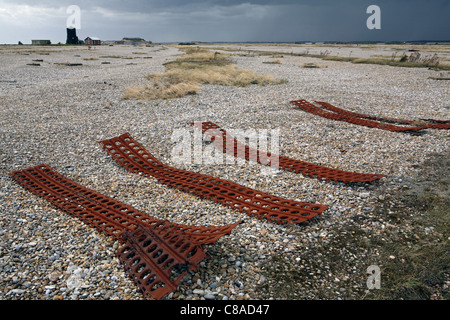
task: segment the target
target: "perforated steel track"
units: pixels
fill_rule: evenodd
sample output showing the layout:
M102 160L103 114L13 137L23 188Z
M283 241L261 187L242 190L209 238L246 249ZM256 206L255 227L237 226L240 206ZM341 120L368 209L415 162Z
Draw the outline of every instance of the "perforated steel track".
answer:
M344 115L359 118L378 121L383 122L393 123L397 124L414 125L417 121L401 119L393 118L382 117L353 112L342 109L328 103L327 102L315 101L316 103L320 105L324 108L333 112ZM439 129L450 129L450 120L444 120L424 119L420 119L420 121L428 122L430 123L424 124L430 127L428 128Z
M77 184L56 172L46 165L40 165L35 167L10 173L12 178L30 192L48 201L65 212L78 218L99 231L120 241L122 245L117 254L119 258L124 264L129 276L141 290L145 298L152 299L162 299L177 288L186 272L178 272L184 267L195 270L206 255L202 245L215 243L219 238L230 233L239 223L221 227L201 227L181 225L162 220L156 219L131 207Z
M385 177L384 175L376 174L367 174L344 171L338 169L330 168L290 158L269 153L262 153L258 150L250 148L249 146L242 143L232 136L219 126L211 122L198 122L190 124L196 126L216 147L222 150L222 152L246 159L248 161L255 161L262 164L271 166L270 157L278 158L278 166L287 171L302 174L308 177L322 179L330 181L349 183L364 182L371 182Z
M333 111L329 111L316 106L305 100L301 99L301 100L292 101L290 102L302 110L331 120L342 121L358 125L385 130L393 132L415 132L427 129L450 129L450 125L441 123L430 123L418 126L401 126L374 120L370 120L367 118L355 116L354 114L347 112L343 112L327 103L321 102L317 103ZM390 119L391 121L396 119Z
M341 108L336 107L326 102L316 101L314 101L318 104L323 107L323 108L336 113L348 116L365 119L385 122L392 123L410 125L414 123L413 121L406 120L402 119L390 118L376 116L348 111Z
M176 228L183 233L196 244L200 245L207 244L213 244L221 237L230 233L239 223L217 227L208 227L190 226L172 223L155 218L130 206L82 186L70 180L46 165L40 165L35 167L11 173L11 177L23 187L32 193L48 201L58 208L67 213L78 218L99 231L118 240L122 240L121 235L125 232L133 231L140 225L150 228L156 224L167 223Z
M145 228L141 225L134 231L127 232L122 235L125 241L125 245L117 252L118 259L125 265L125 268L133 281L141 290L146 298L155 299L160 299L175 291L183 278L188 273L178 270L183 266L187 266L192 270L197 269L199 263L204 259L206 255L204 251L199 245L195 245L181 232L177 228L166 223L167 224L155 224L151 229Z
M140 145L127 133L117 137L100 142L104 148L120 166L134 173L155 178L162 183L182 191L188 192L238 210L251 216L255 216L259 218L280 223L300 223L309 220L318 215L328 208L324 205L294 201L271 195L222 179L185 170L174 168L163 164Z

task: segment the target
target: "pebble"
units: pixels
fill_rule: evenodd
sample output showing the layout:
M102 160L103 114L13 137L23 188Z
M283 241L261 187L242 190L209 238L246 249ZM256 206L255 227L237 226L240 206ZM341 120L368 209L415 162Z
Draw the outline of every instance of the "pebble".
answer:
M366 192L362 192L364 193L361 193L360 192L359 197L364 199L369 197L370 195L370 193Z
M21 295L25 293L25 290L19 289L14 289L10 291L6 294L8 295L12 295L10 294L16 295L14 294Z
M360 299L365 285L364 273L369 265L382 259L371 240L382 239L388 233L406 235L413 227L393 225L388 205L380 212L373 211L392 194L405 189L405 176L414 176L427 156L448 150L448 131L429 129L423 137L395 133L332 121L295 110L289 101L297 99L322 100L353 111L407 119L424 118L449 119L447 83L427 80L435 74L433 70L343 63L296 56L284 55L280 64L266 64L267 56L251 55L239 46L225 45L240 54L231 57L239 67L287 80L285 84L273 86L231 87L204 85L199 94L172 100L150 101L123 100L123 93L127 88L142 85L149 73L164 72L164 63L176 58L179 51L174 46L155 45L144 49L153 59L134 59L135 65L127 65L127 59L103 59L112 64L103 64L99 61L85 61L78 69L56 66L54 62L68 61L77 62L87 53L82 49L51 48L47 66L36 68L26 66L38 53L25 56L2 48L1 78L13 82L0 82L0 125L2 132L0 162L0 299L73 300L93 299L139 300L143 297L115 256L119 244L19 187L8 176L10 172L45 163L78 183L136 207L153 216L182 224L203 225L223 225L246 220L208 249L208 256L194 273L189 272L169 299L223 299L278 299L288 293L297 299ZM280 129L280 153L286 156L348 171L386 174L387 178L372 186L349 186L325 182L280 170L270 174L257 165L244 162L238 165L211 165L187 163L177 167L226 179L288 199L326 204L331 208L309 223L298 225L282 225L260 220L210 201L169 188L153 180L131 174L118 167L100 148L97 141L129 132L163 162L173 166L171 152L175 144L171 139L174 128L193 132L187 121L212 121L227 129ZM103 47L95 49L98 56L131 56L133 48L125 46ZM287 45L261 46L257 50L302 53L305 47ZM361 54L387 54L376 49L362 50ZM321 68L301 68L305 63L319 63ZM387 194L377 194L383 187Z
M193 294L198 295L204 295L205 291L200 289L194 289L193 292Z

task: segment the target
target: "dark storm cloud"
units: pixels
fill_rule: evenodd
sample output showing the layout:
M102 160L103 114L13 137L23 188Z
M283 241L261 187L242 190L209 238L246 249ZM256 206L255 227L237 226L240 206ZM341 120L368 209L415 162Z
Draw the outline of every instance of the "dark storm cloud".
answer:
M64 36L58 29L63 30L67 16L65 9L70 5L78 5L82 11L82 33L98 36L104 39L116 39L126 36L139 36L155 41L292 41L308 40L315 41L408 40L431 39L448 39L450 4L449 0L433 0L429 1L417 0L344 0L340 1L326 0L253 0L246 1L234 0L110 0L98 1L76 0L0 0L0 43L33 37L52 37L64 42ZM380 6L382 30L367 30L366 21L369 16L366 12L367 7L373 4Z

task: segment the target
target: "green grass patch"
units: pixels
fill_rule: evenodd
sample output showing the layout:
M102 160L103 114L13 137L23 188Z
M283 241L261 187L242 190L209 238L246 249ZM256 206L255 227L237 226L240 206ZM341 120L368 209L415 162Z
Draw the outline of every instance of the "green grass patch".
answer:
M281 53L284 55L316 58L328 61L345 62L349 62L357 64L367 64L384 65L396 67L417 68L430 68L439 71L443 71L450 70L450 65L441 63L447 59L437 56L436 54L432 55L423 55L418 52L414 52L409 55L405 54L399 57L395 56L387 57L380 57L362 58L354 57L332 56L329 51L324 51L319 54L312 54L307 52L302 53L286 52ZM243 56L252 56L256 55L263 56L270 56L275 57L280 55L280 52L272 51L261 51L257 50L241 49L240 52L248 52ZM223 48L220 50L239 51L235 49L226 49Z
M372 290L366 297L372 299L394 299L423 300L430 299L433 294L436 299L450 299L448 290L444 290L443 284L450 278L450 213L449 170L450 161L447 154L437 156L432 161L428 161L422 166L428 169L421 175L426 177L422 180L408 182L409 189L400 194L401 204L394 211L392 222L400 225L409 225L413 227L410 233L402 236L390 235L392 241L380 247L385 257L394 255L395 259L386 259L381 262L382 281L380 290Z

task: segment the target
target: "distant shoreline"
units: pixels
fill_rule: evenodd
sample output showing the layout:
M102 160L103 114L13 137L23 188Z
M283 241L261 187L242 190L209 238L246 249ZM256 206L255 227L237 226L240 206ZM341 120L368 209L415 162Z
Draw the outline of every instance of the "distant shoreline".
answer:
M152 44L188 44L188 43L193 45L198 44L294 44L317 45L321 45L323 44L330 45L334 44L339 45L352 44L356 45L361 44L371 44L400 45L443 45L450 44L450 40L410 40L399 41L401 40L393 41L378 41L186 41L164 42L156 42ZM0 46L9 46L20 45L15 43L0 43ZM67 46L66 44L62 43L54 43L47 46ZM103 43L113 43L119 40L104 40ZM25 43L22 45L33 45L30 43Z

